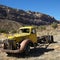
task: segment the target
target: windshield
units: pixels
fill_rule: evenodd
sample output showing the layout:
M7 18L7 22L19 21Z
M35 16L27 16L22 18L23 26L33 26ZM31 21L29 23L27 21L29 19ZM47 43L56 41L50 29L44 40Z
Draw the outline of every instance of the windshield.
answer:
M21 29L17 32L20 33L29 33L29 29Z

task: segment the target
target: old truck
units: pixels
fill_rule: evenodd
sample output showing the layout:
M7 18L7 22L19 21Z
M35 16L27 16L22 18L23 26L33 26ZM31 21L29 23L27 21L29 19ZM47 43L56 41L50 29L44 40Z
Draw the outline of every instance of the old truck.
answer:
M40 44L44 42L46 43L50 43L53 42L53 36L47 35L49 36L45 36L37 37L36 31L36 27L32 26L24 26L26 27L21 27L18 31L18 32L12 35L8 36L6 40L3 41L4 45L3 51L7 53L7 54L12 53L22 53L22 52L26 53L30 52L30 47L32 47L36 48L39 42Z

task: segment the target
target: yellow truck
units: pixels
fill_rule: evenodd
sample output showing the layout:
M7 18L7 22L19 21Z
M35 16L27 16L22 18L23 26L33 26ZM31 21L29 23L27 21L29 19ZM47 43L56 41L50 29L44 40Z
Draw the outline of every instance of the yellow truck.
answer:
M48 35L48 36L37 37L36 31L36 27L34 26L24 26L26 27L21 27L18 31L18 32L12 35L8 36L6 40L3 41L4 46L3 51L7 53L7 54L12 53L22 53L22 52L26 53L30 52L30 47L32 47L36 48L38 44L38 43L47 42L48 40L48 44L49 43L53 42L53 36Z

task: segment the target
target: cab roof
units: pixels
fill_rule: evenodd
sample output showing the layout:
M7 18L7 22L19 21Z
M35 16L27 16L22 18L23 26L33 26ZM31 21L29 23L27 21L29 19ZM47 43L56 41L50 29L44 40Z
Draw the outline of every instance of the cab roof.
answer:
M34 26L25 26L18 29L22 29L29 28L27 29L37 28Z

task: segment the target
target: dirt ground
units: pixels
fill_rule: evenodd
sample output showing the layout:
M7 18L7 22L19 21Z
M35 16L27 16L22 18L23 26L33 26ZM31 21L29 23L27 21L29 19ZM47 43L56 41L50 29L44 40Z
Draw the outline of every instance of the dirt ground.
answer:
M0 60L60 60L60 35L54 35L54 43L43 45L43 44L38 46L36 49L31 49L31 50L28 56L24 54L16 54L9 56L4 52L1 52L2 48L0 48ZM46 46L47 46L47 47L46 48Z

